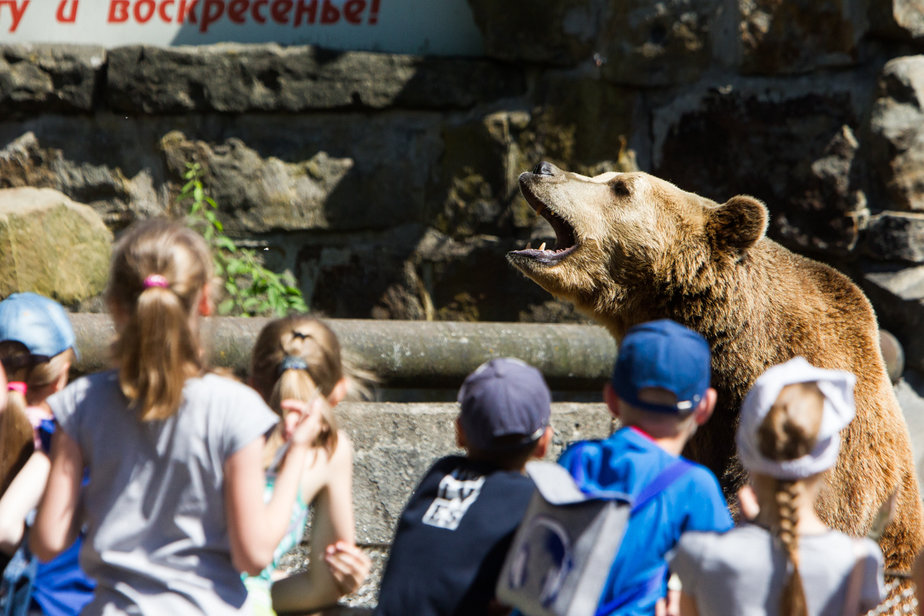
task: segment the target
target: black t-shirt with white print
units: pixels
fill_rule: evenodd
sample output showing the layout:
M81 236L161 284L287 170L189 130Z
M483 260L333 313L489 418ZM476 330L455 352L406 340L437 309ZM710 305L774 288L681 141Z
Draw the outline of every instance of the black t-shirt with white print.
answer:
M534 489L533 481L521 473L504 470L460 456L448 456L437 461L428 471L413 494L400 517L382 581L375 616L436 616L485 614L488 603L493 598L497 579L514 533L526 509Z

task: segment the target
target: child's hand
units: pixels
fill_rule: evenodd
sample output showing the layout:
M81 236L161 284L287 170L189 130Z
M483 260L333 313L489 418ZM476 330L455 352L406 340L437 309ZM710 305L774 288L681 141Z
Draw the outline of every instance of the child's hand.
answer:
M325 551L325 561L342 595L346 595L356 591L367 577L371 569L371 560L362 550L353 544L341 540L328 546Z
M280 405L283 413L285 438L294 446L311 446L316 442L324 427L320 405L325 403L322 397L317 396L306 402L295 399L286 399L281 401Z

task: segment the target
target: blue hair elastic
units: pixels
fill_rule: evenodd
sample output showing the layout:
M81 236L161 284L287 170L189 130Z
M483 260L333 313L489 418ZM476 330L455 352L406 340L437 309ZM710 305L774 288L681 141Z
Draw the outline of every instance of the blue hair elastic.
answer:
M300 370L307 371L309 366L305 360L297 356L286 355L277 369L277 375L280 376L287 370Z

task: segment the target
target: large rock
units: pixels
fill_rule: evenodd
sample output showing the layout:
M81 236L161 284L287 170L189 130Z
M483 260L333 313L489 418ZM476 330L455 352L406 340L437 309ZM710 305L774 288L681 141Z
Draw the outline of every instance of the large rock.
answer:
M870 126L871 139L870 147L873 171L887 202L883 204L884 209L907 210L924 210L924 55L895 58L886 63L879 78L877 97L871 113Z
M96 295L103 290L107 277L111 245L113 237L98 215L89 207L72 201L62 194L51 189L14 188L0 190L0 297L19 291L33 291L56 299L65 304L73 304Z
M158 196L152 175L158 161L152 157L138 161L139 152L123 146L127 142L137 142L139 133L122 119L100 113L89 123L76 121L66 116L48 115L48 120L29 124L37 131L41 131L41 138L31 131L19 134L16 124L5 126L17 135L0 150L0 187L25 187L52 188L92 207L112 229L120 229L135 220L164 214L165 209ZM4 143L2 133L4 127L0 126L0 143Z

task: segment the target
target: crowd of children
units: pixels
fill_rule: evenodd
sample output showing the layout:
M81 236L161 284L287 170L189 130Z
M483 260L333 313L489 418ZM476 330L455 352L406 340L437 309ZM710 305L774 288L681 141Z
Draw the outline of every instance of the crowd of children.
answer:
M268 322L256 339L247 383L208 370L199 336L201 317L211 314L212 260L203 238L179 224L155 219L133 225L114 246L105 301L116 328L111 369L67 382L77 352L74 333L61 305L33 293L14 294L0 302L0 606L0 615L135 614L313 613L357 590L370 572L371 560L355 543L351 442L333 413L351 385L334 332L318 319L297 315ZM595 615L822 615L866 613L883 599L883 558L876 543L827 529L815 513L815 502L838 452L840 431L853 419L853 374L813 367L799 357L762 374L743 403L737 437L739 456L751 476L742 520L735 526L716 478L707 469L680 456L686 442L709 419L717 399L710 382L710 349L700 334L663 319L632 327L622 341L603 400L622 426L607 438L571 443L558 460L581 493L600 500L616 493L638 503L627 516L622 541L610 559ZM496 587L514 535L536 491L525 471L528 460L545 457L552 440L551 394L540 372L520 359L496 357L467 376L458 393L457 444L465 453L441 458L424 475L399 518L374 613L383 616L510 614L519 610L496 599ZM310 509L309 570L287 576L279 559L301 542Z

